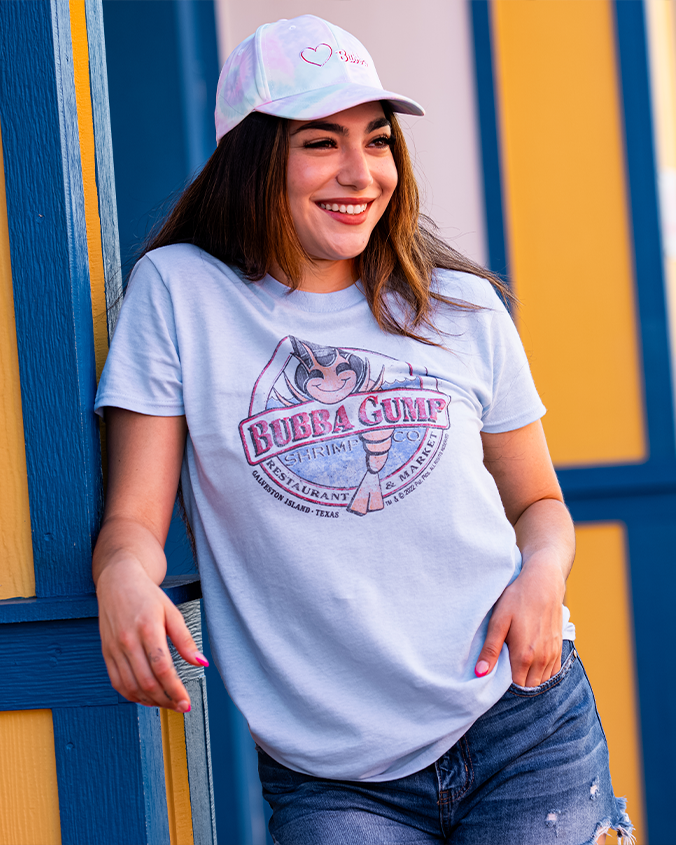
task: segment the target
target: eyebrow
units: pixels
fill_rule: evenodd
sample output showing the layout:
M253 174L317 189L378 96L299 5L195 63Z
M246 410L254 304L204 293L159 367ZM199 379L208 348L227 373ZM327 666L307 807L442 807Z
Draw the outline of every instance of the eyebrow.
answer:
M294 135L305 130L313 129L326 131L345 136L349 135L349 130L345 127L339 124L318 120L307 123L300 127L291 134ZM366 135L380 128L387 127L391 129L391 125L388 119L383 116L370 122L366 128Z

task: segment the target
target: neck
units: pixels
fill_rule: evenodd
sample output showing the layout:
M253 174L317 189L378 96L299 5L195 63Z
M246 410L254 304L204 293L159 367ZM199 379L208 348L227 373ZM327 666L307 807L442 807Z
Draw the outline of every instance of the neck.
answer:
M301 279L300 290L316 293L330 293L350 287L356 280L353 259L332 260L314 260L303 269ZM270 273L275 279L289 286L289 281L277 263L273 262Z

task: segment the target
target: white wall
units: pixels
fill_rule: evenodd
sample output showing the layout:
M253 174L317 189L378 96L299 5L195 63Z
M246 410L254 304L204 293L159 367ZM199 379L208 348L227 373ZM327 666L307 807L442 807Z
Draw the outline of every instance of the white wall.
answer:
M424 210L440 225L442 235L457 249L482 263L486 261L486 247L469 10L467 0L216 0L219 25L219 46L222 63L236 45L263 23L308 13L316 14L349 31L361 40L372 55L384 87L419 101L427 111L424 118L400 116L406 131L424 199Z

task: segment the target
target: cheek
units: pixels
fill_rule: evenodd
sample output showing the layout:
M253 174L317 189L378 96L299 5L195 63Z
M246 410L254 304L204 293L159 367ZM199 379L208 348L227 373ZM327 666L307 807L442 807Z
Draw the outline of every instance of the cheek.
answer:
M289 157L287 169L287 194L292 215L295 221L301 220L307 214L311 204L310 197L320 189L326 177L321 167L317 167L317 162L309 163L300 156L296 156L292 153Z
M382 164L384 165L380 176L380 182L383 192L389 199L394 191L398 183L398 174L394 160L391 158Z

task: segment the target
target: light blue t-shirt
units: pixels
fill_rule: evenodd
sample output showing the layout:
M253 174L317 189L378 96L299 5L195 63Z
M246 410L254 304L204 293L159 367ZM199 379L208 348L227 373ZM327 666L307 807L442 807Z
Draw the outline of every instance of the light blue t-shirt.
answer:
M254 738L273 758L295 770L327 778L380 781L406 776L432 763L504 694L512 679L506 646L493 673L480 679L473 674L492 606L520 570L521 558L494 481L484 466L480 432L503 432L527 425L544 414L516 328L488 281L470 275L440 270L437 282L443 293L484 307L470 312L439 307L436 321L446 350L382 332L377 325L358 285L330 294L293 292L270 277L246 284L235 271L192 245L173 245L146 254L134 271L100 385L95 407L116 406L151 415L186 415L189 433L181 476L188 514L194 532L212 650L231 697L247 719ZM565 611L566 637L574 636Z

